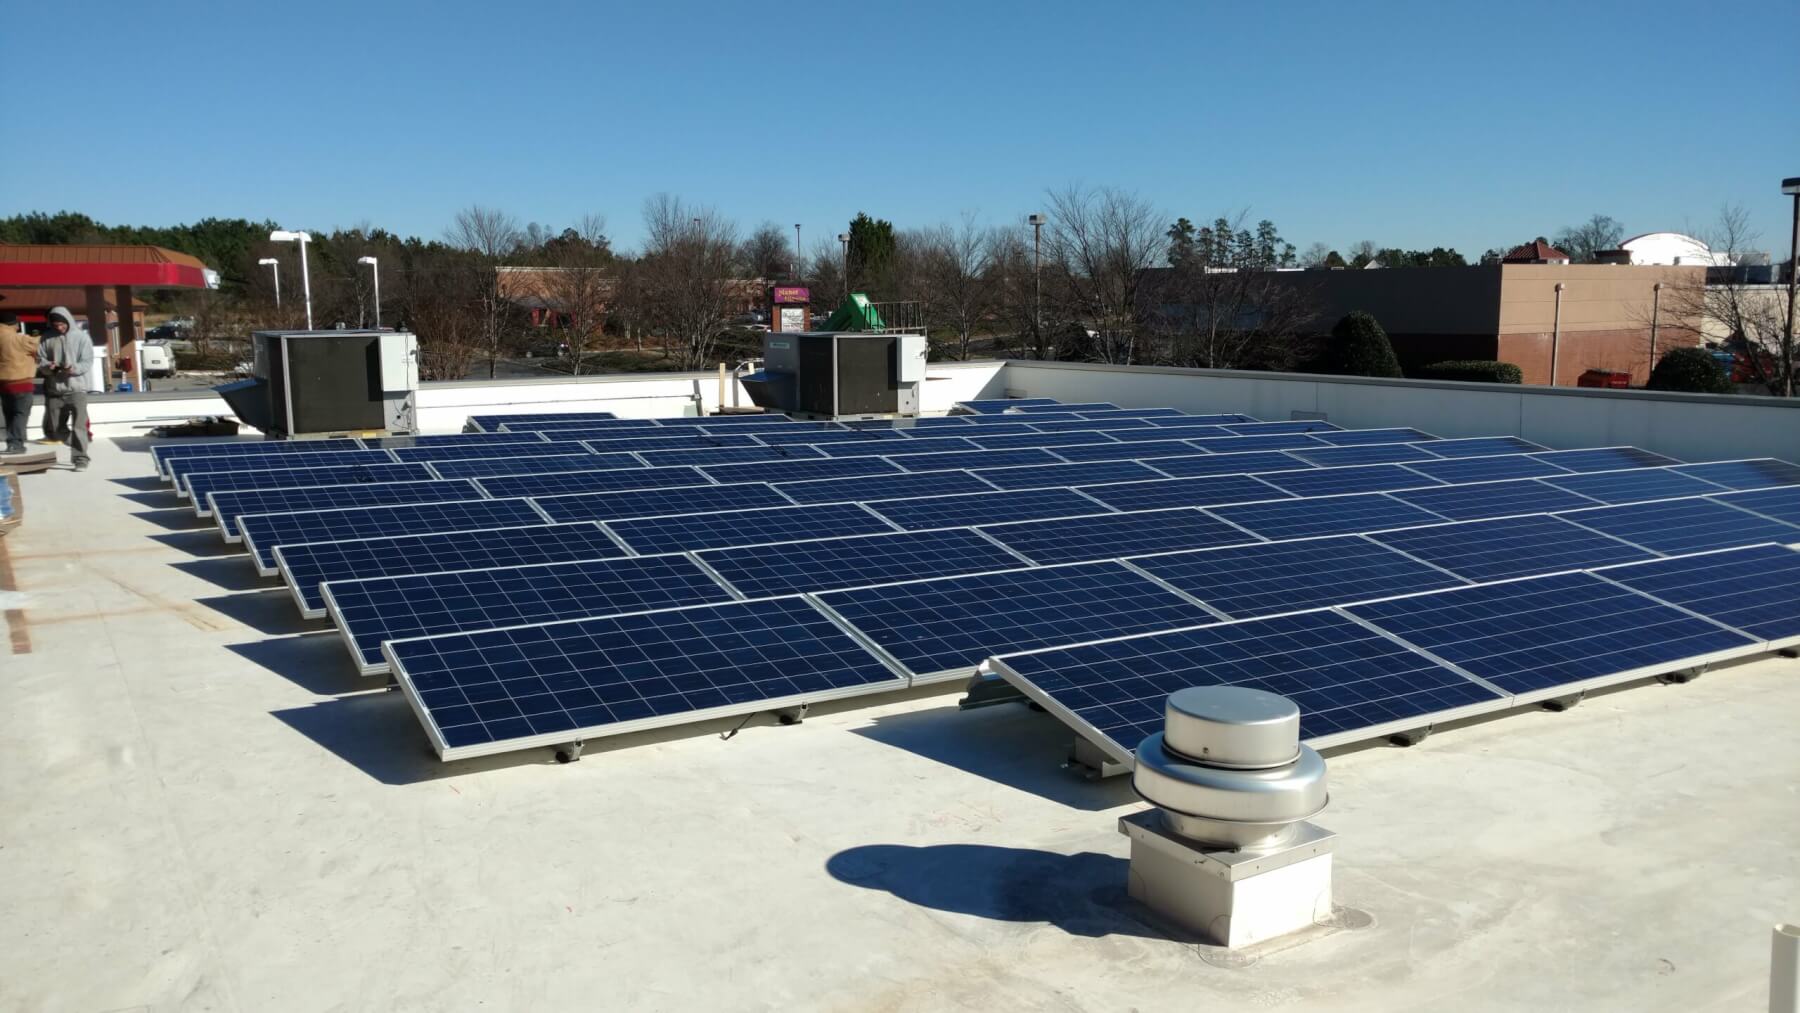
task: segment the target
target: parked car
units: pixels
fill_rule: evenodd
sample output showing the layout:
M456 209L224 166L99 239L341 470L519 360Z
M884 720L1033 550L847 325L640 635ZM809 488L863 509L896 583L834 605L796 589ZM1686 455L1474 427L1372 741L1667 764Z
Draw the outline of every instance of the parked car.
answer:
M148 340L142 344L139 352L143 374L146 378L173 377L177 371L175 354L166 340Z

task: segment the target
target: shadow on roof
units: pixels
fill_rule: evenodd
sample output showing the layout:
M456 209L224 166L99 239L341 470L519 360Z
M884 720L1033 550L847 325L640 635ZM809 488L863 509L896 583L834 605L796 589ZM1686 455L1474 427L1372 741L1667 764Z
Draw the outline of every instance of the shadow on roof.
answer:
M157 476L138 476L110 479L110 481L126 488L141 491L153 491L169 489L171 487Z
M267 590L278 584L279 578L260 576L241 556L231 555L176 562L169 565L175 568L228 591L241 591ZM292 608L291 595L287 600Z
M120 497L139 505L159 510L181 508L193 517L192 507L178 496L170 486L147 491L119 493ZM194 521L197 523L205 519L194 516Z
M195 557L231 557L241 566L249 566L242 544L230 544L222 540L215 529L185 531L168 534L152 534L148 538Z
M550 750L527 750L444 764L431 751L405 698L400 693L375 692L352 695L272 712L272 716L384 785L406 785L499 768L554 764ZM370 682L350 673L346 676L366 685ZM333 645L341 661L344 654L340 646Z
M324 696L337 696L382 688L382 680L366 678L358 672L336 631L322 631L229 645L228 650L288 680L308 692ZM420 738L416 720L412 728L412 737ZM295 614L290 604L288 611L291 616Z
M1067 757L1071 733L1055 719L1020 705L961 711L952 706L875 717L871 725L854 729L854 733L963 771L1078 809L1095 812L1135 802L1128 776L1087 781L1061 768Z
M278 637L315 631L329 624L325 619L310 620L301 618L291 595L285 587L259 587L258 590L242 591L238 593L197 599L196 604L203 605L239 623L267 636ZM344 645L339 640L336 645L342 653Z
M193 530L205 525L216 540L218 538L216 522L209 518L198 518L190 506L182 506L134 512L130 516L170 530ZM125 499L135 498L138 494L123 494Z

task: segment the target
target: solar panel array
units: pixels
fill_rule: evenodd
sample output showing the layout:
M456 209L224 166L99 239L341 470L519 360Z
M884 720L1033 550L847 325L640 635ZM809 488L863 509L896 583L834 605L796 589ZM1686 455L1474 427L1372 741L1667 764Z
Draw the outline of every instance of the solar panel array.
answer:
M1162 697L1185 684L1250 684L1294 697L1309 741L1344 741L1800 640L1800 467L1772 459L1685 464L1631 447L1555 451L1511 436L1441 439L1413 428L1347 429L1323 421L1263 422L1244 415L1011 398L959 404L949 417L825 422L769 416L619 420L603 413L471 416L465 434L309 442L211 442L156 447L154 466L245 543L260 574L282 576L304 617L332 616L362 673L393 671L445 759L972 675L983 662L1119 759L1160 722Z

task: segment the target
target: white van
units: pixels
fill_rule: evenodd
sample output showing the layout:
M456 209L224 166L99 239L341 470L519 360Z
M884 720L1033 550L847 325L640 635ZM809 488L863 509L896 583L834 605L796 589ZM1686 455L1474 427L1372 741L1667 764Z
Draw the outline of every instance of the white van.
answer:
M175 356L168 344L161 342L146 342L141 346L140 353L142 360L143 375L147 378L172 377L176 372Z

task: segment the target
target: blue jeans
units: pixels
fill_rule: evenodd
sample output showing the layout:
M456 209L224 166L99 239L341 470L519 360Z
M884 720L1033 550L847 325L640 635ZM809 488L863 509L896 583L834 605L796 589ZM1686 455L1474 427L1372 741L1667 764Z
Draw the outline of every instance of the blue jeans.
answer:
M14 514L14 495L12 487L14 479L10 474L0 474L0 521L11 518Z

